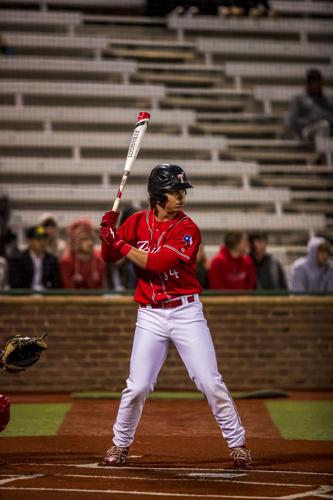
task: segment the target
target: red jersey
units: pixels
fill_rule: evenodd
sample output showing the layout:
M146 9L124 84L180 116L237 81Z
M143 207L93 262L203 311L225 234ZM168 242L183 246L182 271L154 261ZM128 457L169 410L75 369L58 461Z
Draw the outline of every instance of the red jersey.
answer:
M200 231L196 224L183 212L178 213L174 219L162 222L157 221L153 210L144 210L136 213L130 217L118 228L118 236L133 247L149 252L147 264L145 269L134 266L138 281L134 297L135 301L142 304L150 304L187 294L201 293L202 288L196 276L196 259L201 239ZM102 255L105 260L114 262L122 257L115 249L102 242Z
M220 290L241 290L254 289L256 286L256 273L254 265L251 258L248 255L236 258L232 256L229 250L224 246L222 246L219 253L212 260L209 272L209 284L211 289Z

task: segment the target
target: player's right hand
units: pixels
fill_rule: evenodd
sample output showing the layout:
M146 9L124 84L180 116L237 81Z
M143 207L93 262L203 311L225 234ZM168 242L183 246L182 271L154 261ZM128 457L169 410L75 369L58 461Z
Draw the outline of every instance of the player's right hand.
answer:
M115 227L118 221L119 217L119 211L115 211L111 210L104 213L104 214L102 218L101 225L99 226L104 227Z

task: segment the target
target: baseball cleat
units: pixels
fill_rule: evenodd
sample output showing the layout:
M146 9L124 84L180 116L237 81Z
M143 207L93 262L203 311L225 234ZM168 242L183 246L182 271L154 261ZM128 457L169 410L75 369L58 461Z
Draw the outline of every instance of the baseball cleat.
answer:
M233 459L234 463L234 468L237 469L243 469L250 468L252 465L252 459L250 450L249 450L244 446L240 447L230 448L230 455Z
M106 466L121 466L125 464L126 462L129 449L128 447L123 447L113 446L113 447L107 450L107 453L103 460L103 462L99 465Z

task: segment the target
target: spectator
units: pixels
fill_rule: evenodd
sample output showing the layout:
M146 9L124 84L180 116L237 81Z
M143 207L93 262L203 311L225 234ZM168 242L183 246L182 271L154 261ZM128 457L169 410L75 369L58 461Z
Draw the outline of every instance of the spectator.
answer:
M205 289L209 288L208 272L209 268L209 264L205 251L204 246L205 245L201 244L198 251L197 258L196 275L203 289Z
M248 240L246 234L242 232L235 231L235 232L226 233L224 243L219 252L212 260L209 272L209 282L210 288L217 290L250 290L255 288L256 284L255 269L251 258L247 255L248 245Z
M5 195L0 196L0 256L5 258L9 258L18 252L17 241L17 236L12 230L9 225L10 213L10 199Z
M285 290L288 288L284 271L279 261L272 256L271 254L267 253L267 235L264 233L253 233L249 235L250 251L250 256L254 264L256 272L256 289L279 290Z
M8 279L10 287L14 289L31 289L37 291L42 291L48 289L61 288L61 282L58 261L58 259L46 251L46 235L44 227L40 226L32 226L26 230L27 245L27 249L16 254L8 259Z
M8 289L8 267L7 260L3 257L0 256L0 290L4 290Z
M113 289L117 291L122 291L136 288L137 279L135 273L133 264L125 257L114 263L106 262L106 269L108 288ZM123 224L130 216L137 212L137 208L133 206L130 206L123 211L120 218L119 226Z
M60 260L60 264L63 287L67 289L100 289L105 288L106 284L105 279L105 265L99 251L94 248L94 242L95 238L93 228L89 220L77 220L69 227L69 248Z
M7 45L3 35L0 32L0 48L1 54L6 55L12 55L13 53L13 49Z
M271 8L269 0L219 0L218 3L218 13L220 16L227 17L231 16L236 17L246 16L257 17L269 16L271 17L276 15L275 11Z
M324 238L318 237L311 237L308 243L308 252L307 256L296 260L293 265L291 275L290 290L298 292L329 292L333 291L333 267L330 265L329 260L331 249L329 244Z
M326 136L332 134L333 116L333 96L326 96L323 92L323 78L321 72L316 69L310 69L306 75L306 87L304 93L296 96L292 99L287 120L287 129L301 139L309 142L313 142L316 136Z
M241 0L223 0L219 2L218 11L218 15L219 15L223 17L231 17L229 16L239 17L244 16L246 13L246 2L245 2Z
M58 231L58 225L56 217L51 213L45 212L47 213L43 213L39 219L39 224L44 227L47 236L46 243L46 250L53 255L59 259L62 257L65 252L67 247L66 243L63 239L59 238Z
M270 4L269 0L249 0L245 3L247 3L247 12L250 17L265 17L263 16L275 17L277 14L275 10L270 6Z

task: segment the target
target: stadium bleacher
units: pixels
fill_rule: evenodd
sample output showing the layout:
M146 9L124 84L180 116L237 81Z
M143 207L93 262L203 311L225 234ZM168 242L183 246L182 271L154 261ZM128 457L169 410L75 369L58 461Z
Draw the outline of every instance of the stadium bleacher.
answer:
M126 203L133 202L143 207L147 204L144 183L150 168L159 161L174 160L184 165L197 188L189 197L189 212L201 227L208 250L216 247L226 229L268 230L272 235L276 253L287 255L290 247L302 252L309 234L316 232L333 238L333 220L332 139L319 138L314 147L295 140L281 139L282 123L290 99L302 90L306 70L314 66L322 71L328 88L333 87L333 61L332 57L333 17L327 2L289 1L273 1L274 8L281 16L275 19L226 19L210 16L179 17L172 15L160 17L113 15L112 7L125 7L126 2L108 2L104 0L6 0L0 12L1 34L11 53L0 58L0 170L1 192L9 195L13 202L13 224L22 237L24 227L36 221L41 210L49 209L58 215L62 229L78 215L88 215L97 225L102 209L108 208L121 174L134 120L140 108L145 107L152 115L150 127L126 190ZM137 8L144 8L144 1L127 2ZM89 208L79 206L83 199ZM94 12L97 7L106 10Z

